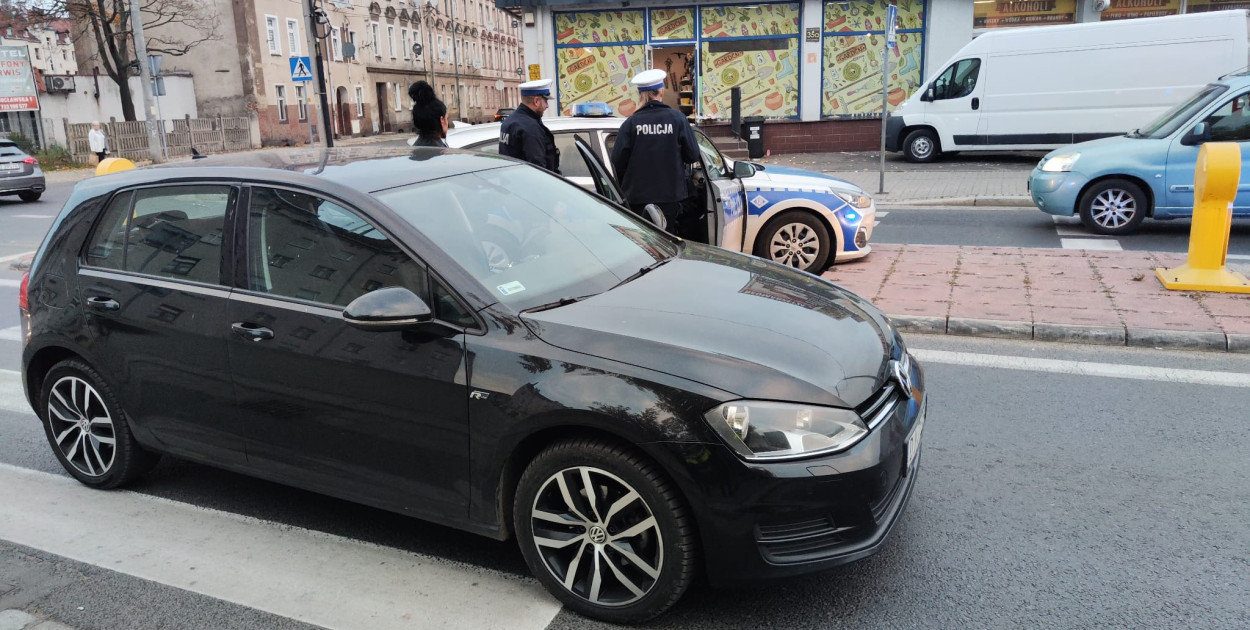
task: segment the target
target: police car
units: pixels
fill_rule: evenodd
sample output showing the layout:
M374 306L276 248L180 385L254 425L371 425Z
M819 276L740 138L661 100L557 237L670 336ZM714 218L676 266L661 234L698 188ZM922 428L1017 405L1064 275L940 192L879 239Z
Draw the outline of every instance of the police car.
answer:
M703 158L702 168L694 173L706 196L708 212L705 216L706 239L701 228L698 240L736 251L748 253L818 274L833 263L866 257L875 218L875 206L871 197L854 184L816 172L726 158L708 137L696 128L695 133ZM581 104L580 116L544 118L543 123L552 131L560 154L560 174L582 186L625 205L611 173L610 152L624 118L596 116L595 104ZM500 123L488 123L450 131L447 138L448 146L497 154Z

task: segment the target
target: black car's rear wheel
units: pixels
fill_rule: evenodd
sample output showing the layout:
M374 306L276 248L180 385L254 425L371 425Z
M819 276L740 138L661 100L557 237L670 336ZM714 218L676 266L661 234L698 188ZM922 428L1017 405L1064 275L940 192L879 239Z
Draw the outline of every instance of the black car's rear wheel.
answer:
M546 588L570 608L584 615L616 623L639 623L654 618L672 606L686 590L694 576L695 544L692 520L677 493L655 465L638 454L597 440L579 440L555 445L543 451L530 464L520 479L514 505L514 525L525 560Z
M39 401L44 422L45 432L55 454L67 472L86 485L99 488L113 488L132 480L150 469L159 457L143 450L133 438L127 421L110 389L91 367L78 360L66 360L54 366L44 379Z

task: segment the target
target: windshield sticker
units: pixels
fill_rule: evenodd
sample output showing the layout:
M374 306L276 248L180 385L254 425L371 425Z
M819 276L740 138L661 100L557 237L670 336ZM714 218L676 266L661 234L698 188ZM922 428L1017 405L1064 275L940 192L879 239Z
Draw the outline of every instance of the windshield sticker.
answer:
M525 287L519 282L515 281L506 284L497 286L498 291L505 296L525 291Z

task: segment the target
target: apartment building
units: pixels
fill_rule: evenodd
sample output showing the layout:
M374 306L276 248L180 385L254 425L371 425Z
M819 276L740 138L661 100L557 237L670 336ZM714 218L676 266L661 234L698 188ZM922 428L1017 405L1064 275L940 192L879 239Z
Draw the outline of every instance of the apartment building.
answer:
M70 20L58 19L41 24L34 24L17 26L11 25L0 28L0 45L7 46L26 45L30 52L29 58L33 69L44 75L72 75L77 73L78 65L70 32Z

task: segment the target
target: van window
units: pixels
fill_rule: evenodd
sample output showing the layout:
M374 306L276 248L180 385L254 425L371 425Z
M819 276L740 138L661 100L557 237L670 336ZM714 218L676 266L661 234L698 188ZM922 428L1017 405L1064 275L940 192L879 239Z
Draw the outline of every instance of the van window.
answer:
M960 98L970 95L975 88L979 74L979 70L981 63L980 59L967 59L954 63L944 71L933 83L934 93L934 100L942 100Z
M1210 131L1211 140L1217 142L1241 142L1250 141L1250 94L1242 94L1227 102L1207 118L1206 122Z

